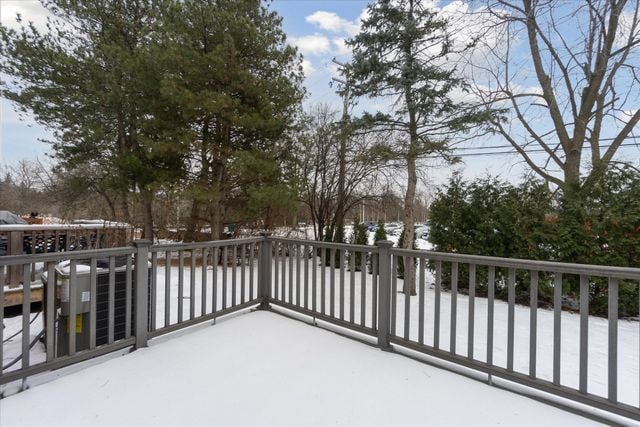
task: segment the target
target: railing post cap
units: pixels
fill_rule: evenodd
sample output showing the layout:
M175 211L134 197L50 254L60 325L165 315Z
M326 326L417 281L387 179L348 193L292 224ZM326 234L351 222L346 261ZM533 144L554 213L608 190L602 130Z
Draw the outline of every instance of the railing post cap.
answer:
M139 240L134 240L133 243L135 247L148 247L152 245L153 244L151 240L145 239L137 239Z
M379 241L375 242L376 246L382 247L386 247L390 248L393 247L394 243L393 241L387 240L381 240Z
M261 234L260 235L264 237L270 237L273 233L270 231L263 231L259 233Z

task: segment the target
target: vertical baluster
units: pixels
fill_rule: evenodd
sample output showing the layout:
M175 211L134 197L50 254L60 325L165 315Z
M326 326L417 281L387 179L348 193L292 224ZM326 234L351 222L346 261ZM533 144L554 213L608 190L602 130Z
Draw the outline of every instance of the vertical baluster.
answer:
M326 284L326 250L323 248L321 248L321 263L320 267L321 275L321 297L320 306L321 304L320 312L325 315Z
M303 253L304 259L304 308L308 310L309 290L309 246L305 244Z
M0 325L4 325L4 288L6 280L5 266L0 264ZM4 328L0 326L0 375L3 371L3 345L4 339L3 332ZM52 329L47 329L47 360L50 360L49 356L52 352L53 337L50 338L50 335L53 335ZM49 273L48 280L50 282L55 279ZM48 310L48 317L53 316L52 312ZM50 267L49 272L52 271Z
M390 335L396 337L397 312L397 273L397 266L398 258L396 255L392 255L391 274L391 313L390 311L391 320Z
M434 348L439 349L440 325L440 312L441 296L442 274L442 261L438 260L436 263L436 276L435 285L434 308Z
M55 329L57 313L56 306L56 279L55 266L53 262L47 262L47 283L45 291L46 293L46 320L45 328L46 334L46 361L52 361L55 357L55 338L56 336ZM4 300L2 296L2 291L4 284L3 271L4 267L0 265L0 325L3 325L2 320L3 310L2 305ZM1 349L2 345L2 329L0 326L0 362L2 359ZM95 292L91 297L94 305L95 303Z
M339 255L340 264L339 268L340 274L339 305L339 310L340 320L344 320L345 302L345 270L344 266L345 262L345 251L341 249Z
M274 261L275 265L274 270L274 298L282 300L281 296L281 292L280 288L281 280L280 275L285 273L283 267L281 270L282 262L281 258L282 252L281 243L277 242L273 242L273 247L275 256Z
M201 316L205 315L207 311L206 307L207 305L207 275L208 253L208 248L202 248L201 253L201 312Z
M287 259L287 253L288 247L284 243L281 245L282 249L282 254L281 285L281 301L284 302L286 301L286 281L287 271L286 267Z
M425 259L421 257L419 260L419 290L418 331L418 340L419 344L424 344L424 332L425 290Z
M36 248L37 246L37 236L35 231L34 230L31 234L31 253L32 255L36 254L37 250ZM34 277L36 269L36 264L32 262L31 267L31 275L29 279L31 281L35 280L35 277Z
M196 289L196 251L192 249L190 252L190 278L189 301L189 318L194 320L195 316L195 311Z
M537 353L537 319L538 297L538 287L539 275L538 271L531 271L530 296L530 339L529 348L530 352L529 357L529 376L532 378L536 378Z
M23 287L22 316L22 364L21 368L24 369L30 366L30 356L29 352L30 342L30 318L31 296L30 277L31 279L31 265L26 263L23 267ZM71 282L75 287L75 260L72 259L70 269L70 297L69 295L70 307L75 309L75 293L71 293ZM75 352L75 336L72 332L73 340L74 350ZM75 310L72 314L75 322ZM72 299L74 302L73 306L71 303ZM74 327L71 331L75 331ZM70 348L71 346L71 339L70 342Z
M589 304L589 276L581 275L580 278L580 342L579 383L579 391L586 394L587 393L588 373L588 326Z
M178 323L183 323L184 287L184 254L181 249L178 253L179 266L178 269Z
M276 289L275 298L280 300L280 301L284 302L284 288L286 271L285 268L285 264L284 243L274 242L274 246L276 257L275 261L276 265L276 281L275 287Z
M562 283L562 273L555 273L554 294L553 341L553 384L560 385L561 341L561 305Z
M467 356L470 360L474 358L474 336L475 314L475 302L476 280L476 264L469 264L469 307L468 316L468 340L467 338L468 345Z
M360 324L364 327L366 323L366 274L367 276L366 264L367 252L363 252L360 260L361 262L361 269L360 273L361 277L361 301Z
M236 305L237 301L237 245L233 245L232 248L232 289L231 302L230 306L232 307Z
M450 352L454 355L456 352L457 324L457 299L458 277L458 262L452 262L451 289L451 306L450 333Z
M293 292L294 276L293 272L294 264L294 260L292 250L295 250L295 246L288 243L288 265L289 269L288 278L288 303L293 304L294 300L293 299Z
M249 267L250 265L249 272L249 300L253 302L254 296L254 253L255 247L254 243L249 243ZM271 294L275 298L277 298L277 294L275 292ZM274 283L278 282L276 280ZM277 261L276 264L277 266Z
M114 342L115 328L115 261L115 257L110 255L109 260L109 278L108 301L108 344L112 344Z
M330 316L334 318L335 308L335 249L332 248L330 251L330 290L329 288L330 296Z
M218 279L219 255L219 251L218 247L212 247L212 313L217 312L218 308L217 309L218 297Z
M409 341L410 337L410 292L406 292L410 287L403 285L404 295L404 339ZM414 262L412 257L405 256L403 260L405 262L404 281L406 281L408 268L412 268Z
M273 245L274 251L274 293L273 295L275 299L279 299L279 268L280 260L279 262L280 254L280 243L275 241Z
M356 253L353 249L350 251L349 262L350 275L349 298L350 296L349 305L349 319L351 323L355 323L355 263Z
M294 246L296 253L296 280L295 284L296 294L296 306L301 307L301 291L300 293L301 287L301 251L302 245L296 245Z
M372 328L377 329L378 301L378 259L379 255L376 253L371 253L372 259L372 270L371 274L372 280L372 291L371 295L372 301Z
M93 350L96 346L96 328L97 306L97 262L96 258L90 258L90 302L89 325L89 340L90 338L89 348ZM47 329L47 331L53 331L53 327L52 329Z
M609 282L608 297L608 334L609 338L608 343L608 400L617 404L617 388L618 362L617 358L618 344L618 298L619 286L618 279L610 277L608 281Z
M242 243L241 248L241 256L240 254L241 262L241 280L240 278L241 285L241 289L240 302L242 303L246 302L246 271L245 273L246 267L246 245Z
M172 252L168 249L165 253L165 284L164 307L164 326L167 327L170 325L170 313L171 291L171 274Z
M515 316L515 291L516 271L513 267L508 270L508 322L507 345L507 368L509 371L513 371L514 347Z
M311 246L312 254L312 297L311 301L312 307L312 311L316 312L317 308L317 252L317 248Z
M125 285L126 294L125 301L125 338L127 339L131 337L132 325L132 293L133 289L132 282L132 256L127 254L126 262Z
M495 266L488 266L488 276L487 289L488 293L487 312L487 365L492 366L493 364L493 346L494 324L494 308L495 286Z
M282 243L282 252L281 287L281 300L285 303L287 300L287 288L288 264L290 261L288 252L289 248L288 244Z
M227 308L227 280L228 258L228 247L224 245L223 249L222 272L222 308L223 310Z
M157 280L158 254L156 251L153 251L151 255L152 259L151 278L151 291L149 312L150 314L150 330L155 332L156 328L157 306L158 302L157 291L158 287Z

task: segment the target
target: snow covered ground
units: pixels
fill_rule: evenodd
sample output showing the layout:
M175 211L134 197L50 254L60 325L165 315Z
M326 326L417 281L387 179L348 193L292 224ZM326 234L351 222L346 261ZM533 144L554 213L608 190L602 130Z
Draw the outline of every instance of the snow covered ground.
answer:
M409 425L592 425L591 421L511 392L503 390L391 353L267 312L256 312L219 321L213 328L207 324L185 331L153 340L148 348L108 360L85 369L68 368L76 371L42 384L33 384L30 390L0 400L0 426L32 425Z
M635 321L620 320L618 326L618 367L619 401L638 406L639 376L639 324ZM588 391L598 395L607 396L608 327L606 319L589 317L589 374ZM574 388L578 387L579 359L579 315L567 312L562 312L561 384ZM552 353L553 311L538 309L537 377L552 380ZM515 370L527 374L529 367L529 307L515 306ZM496 300L494 319L494 363L499 366L506 367L507 347L507 303ZM485 298L476 298L474 325L474 357L483 362L486 358L487 302ZM467 355L468 297L460 294L457 300L456 354ZM425 295L425 344L433 344L435 294L432 284L434 279L428 274ZM441 299L440 343L442 349L449 350L450 316L450 293L442 292ZM171 270L170 324L177 322L178 268L174 266ZM164 295L165 269L160 266L157 277L158 288L157 327L164 325ZM410 298L410 340L418 341L418 296ZM365 302L367 327L372 325L372 286L370 274L365 274ZM354 321L359 323L362 292L360 287L361 273L356 271L354 291ZM4 365L20 353L20 334L4 346ZM402 337L404 333L404 294L397 294L397 335ZM195 272L195 314L200 316L202 268L198 267ZM324 268L326 279L326 312L329 313L329 292L330 278L332 274L337 288L340 282L340 271ZM350 272L345 267L345 319L350 321ZM206 313L211 312L213 268L209 267L207 271L207 291ZM21 329L20 317L6 320L5 338ZM217 267L217 307L222 309L222 288L223 278L222 267ZM39 342L31 352L32 364L44 360L44 348ZM231 305L232 267L227 267L227 306ZM190 268L185 266L184 277L184 296L190 297ZM30 336L34 337L43 328L40 315L32 325ZM320 307L320 273L323 269L320 265L317 269L317 303ZM185 298L183 302L185 320L189 318L190 298ZM336 289L335 314L339 315L338 290ZM241 269L237 267L236 283L241 284ZM282 268L280 264L278 286L281 290ZM249 265L245 271L245 279L249 279ZM294 285L292 301L296 301L296 289ZM245 287L245 298L249 297L249 289ZM241 293L238 288L236 298L238 303ZM258 274L254 269L254 285ZM287 258L285 265L288 273L289 263ZM287 288L285 294L287 300L289 292ZM289 273L285 276L288 285ZM12 369L20 367L18 362ZM294 281L296 276L294 260ZM304 269L300 275L304 279ZM399 280L399 290L403 283Z

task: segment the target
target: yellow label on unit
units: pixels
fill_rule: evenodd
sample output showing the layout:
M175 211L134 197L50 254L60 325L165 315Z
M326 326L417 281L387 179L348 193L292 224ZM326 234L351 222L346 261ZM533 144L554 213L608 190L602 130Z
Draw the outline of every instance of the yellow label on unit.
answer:
M77 314L76 317L75 333L77 334L82 333L83 323L83 315L81 314ZM70 322L68 322L66 326L66 332L69 333Z

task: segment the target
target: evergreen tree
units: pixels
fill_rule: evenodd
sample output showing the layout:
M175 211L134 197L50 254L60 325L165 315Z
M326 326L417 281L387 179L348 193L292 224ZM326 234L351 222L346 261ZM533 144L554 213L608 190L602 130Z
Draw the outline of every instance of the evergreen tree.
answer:
M349 78L353 81L353 92L355 96L381 97L393 100L394 110L389 113L365 114L362 122L376 130L397 132L399 141L405 141L398 146L390 147L389 157L402 161L406 164L408 178L404 202L404 224L407 236L406 248L410 248L414 237L414 208L417 181L416 162L420 157L446 152L448 141L453 133L466 130L485 121L492 115L467 103L454 101L451 97L453 90L465 90L465 82L457 76L455 68L447 65L447 57L453 50L451 41L447 34L447 22L425 3L417 0L379 0L369 6L367 18L363 20L361 31L348 43L353 49L353 62L348 69ZM415 295L415 272L410 268L403 292Z
M187 192L192 202L187 226L189 233L199 229L203 221L210 224L213 238L219 237L226 214L232 208L240 220L259 214L268 228L276 214L293 208L295 184L286 172L287 163L291 157L291 139L288 134L298 113L303 94L301 60L295 49L287 44L280 17L257 0L218 0L214 1L186 0L174 3L165 20L169 28L161 49L170 71L163 82L167 93L177 101L187 123L186 131L192 134L189 150L191 154L188 167Z
M141 203L145 237L151 237L153 230L153 200L160 189L186 183L187 196L194 201L188 225L194 231L203 220L210 223L215 238L219 237L226 209L232 204L240 220L248 215L262 215L267 224L276 211L293 207L294 182L285 178L284 165L292 142L288 135L298 111L303 94L301 60L295 49L287 44L280 17L258 1L144 0L120 1L49 0L43 3L55 18L50 31L41 33L31 25L16 31L0 26L0 71L16 80L3 85L4 94L24 111L31 111L38 122L54 130L53 150L61 168L77 177L85 169L99 171L101 183L119 194L119 218L130 222L129 199L134 198Z
M147 0L86 2L82 0L57 0L42 3L54 17L49 31L41 33L33 25L24 25L17 31L0 26L0 71L14 78L11 85L4 84L4 95L25 111L31 111L37 121L54 131L53 151L61 167L70 171L82 169L88 164L101 171L104 183L120 193L120 218L130 222L128 201L133 195L143 206L143 235L152 238L152 202L155 189L164 182L179 178L183 170L184 134L175 130L176 106L162 96L160 82L164 73L152 48L160 25L161 7L165 2Z
M377 224L376 233L375 231L374 238L374 244L378 244L376 243L383 240L387 240L387 236L386 232L384 228L385 223L381 220L379 220Z
M353 233L350 239L350 244L361 245L368 245L367 229L365 224L360 222L356 217L353 226ZM349 256L354 258L355 267L355 271L361 271L362 256L365 255L366 256L363 252L357 251L352 251Z

